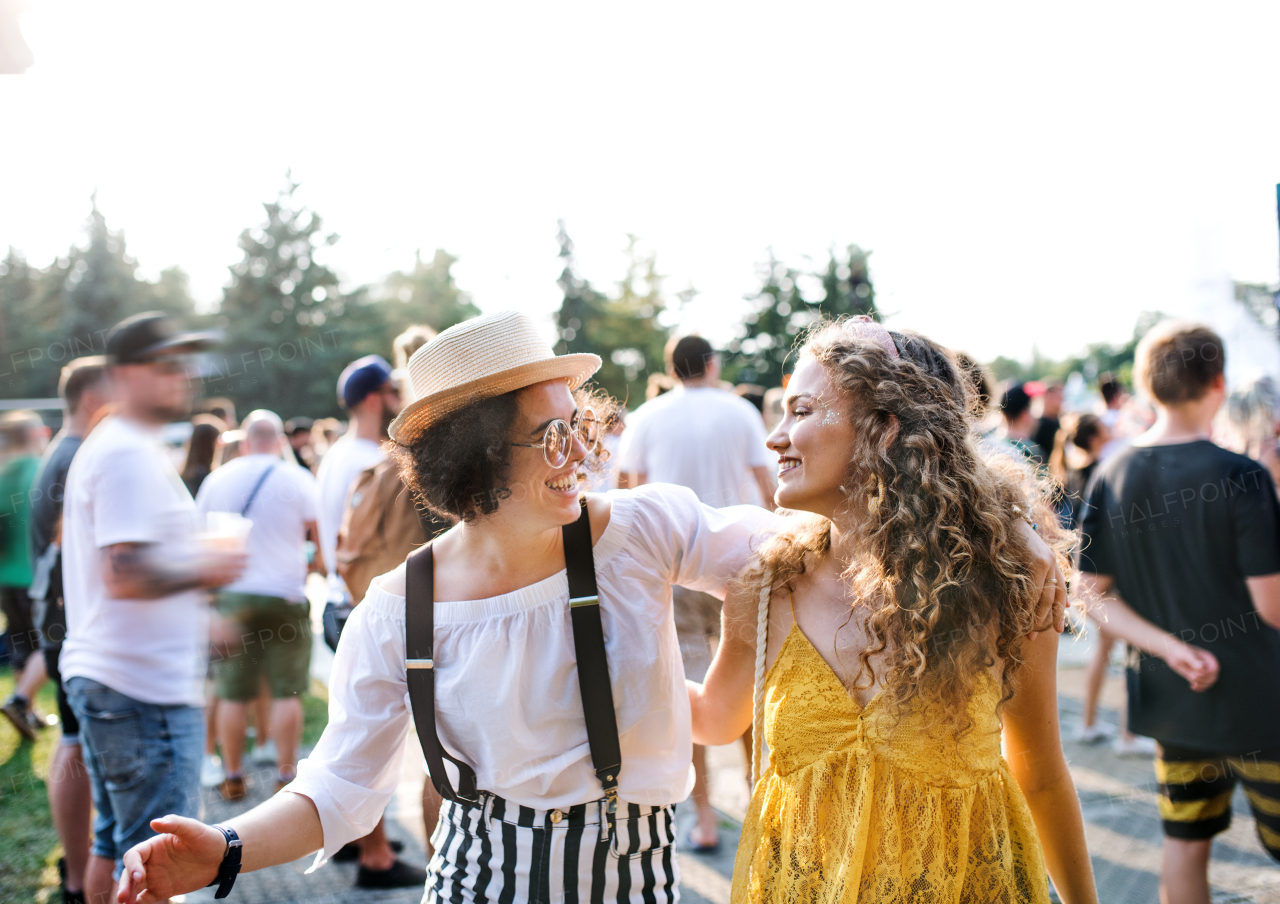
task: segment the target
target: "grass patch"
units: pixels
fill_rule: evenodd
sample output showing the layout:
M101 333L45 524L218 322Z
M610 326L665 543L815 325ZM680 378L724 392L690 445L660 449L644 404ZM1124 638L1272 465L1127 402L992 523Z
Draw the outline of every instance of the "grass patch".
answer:
M0 902L42 902L57 894L58 882L56 864L63 852L50 817L45 782L49 760L60 739L60 731L52 728L42 732L34 744L27 742L4 716L0 716ZM36 707L42 713L56 712L56 694L52 685L47 683L37 696ZM0 668L0 700L6 700L13 691L15 680L12 669Z
M50 816L45 782L49 761L60 739L60 731L54 727L44 731L34 744L25 741L8 720L0 714L0 904L28 904L59 900L57 862L63 852ZM309 747L315 744L328 721L327 701L310 693L303 697L304 713L303 744ZM42 713L57 713L56 693L52 684L46 683L37 697L36 708ZM13 691L15 680L11 668L0 668L0 701L6 700Z
M308 693L303 696L304 716L304 723L302 741L302 745L308 748L315 745L328 722L328 704L326 700Z

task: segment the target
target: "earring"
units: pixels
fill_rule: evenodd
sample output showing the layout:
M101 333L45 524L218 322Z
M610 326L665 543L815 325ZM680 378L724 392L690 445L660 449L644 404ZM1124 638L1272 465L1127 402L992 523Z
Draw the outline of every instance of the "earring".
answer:
M873 475L868 482L868 501L867 506L869 514L873 517L878 516L885 498L885 487L881 478L877 475Z

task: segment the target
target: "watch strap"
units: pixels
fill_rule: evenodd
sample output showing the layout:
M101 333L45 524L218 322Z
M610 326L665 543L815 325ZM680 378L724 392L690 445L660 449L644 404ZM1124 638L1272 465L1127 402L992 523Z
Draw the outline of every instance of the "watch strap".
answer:
M216 886L215 899L221 899L227 897L233 886L241 868L242 842L235 830L222 825L214 825L223 835L227 843L227 848L220 865L217 875L208 887Z

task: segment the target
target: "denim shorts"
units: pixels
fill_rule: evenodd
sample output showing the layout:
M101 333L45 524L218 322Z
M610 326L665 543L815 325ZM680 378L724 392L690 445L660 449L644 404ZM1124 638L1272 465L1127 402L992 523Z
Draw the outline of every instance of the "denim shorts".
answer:
M115 874L118 878L123 854L131 847L157 834L148 825L152 819L171 814L199 818L201 803L199 777L205 738L203 709L184 705L161 705L137 701L89 678L73 677L64 681L70 703L80 722L80 738L90 778L95 809L93 855L116 861Z

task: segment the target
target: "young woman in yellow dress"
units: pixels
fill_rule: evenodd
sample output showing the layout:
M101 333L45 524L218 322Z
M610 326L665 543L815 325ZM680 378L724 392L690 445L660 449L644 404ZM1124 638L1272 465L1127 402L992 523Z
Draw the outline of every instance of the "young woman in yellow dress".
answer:
M791 511L787 527L768 541L725 603L723 640L704 686L690 685L695 743L727 744L755 721L758 763L762 738L769 762L755 787L737 856L732 893L733 903L942 902L1049 902L1049 876L1065 904L1092 904L1096 895L1078 802L1059 742L1055 677L1058 634L1036 621L1028 545L1010 526L1010 512L1022 511L1052 545L1063 540L1020 465L974 443L964 376L949 353L917 334L890 333L867 318L822 326L805 343L785 397L785 418L768 440L779 456L778 506Z

